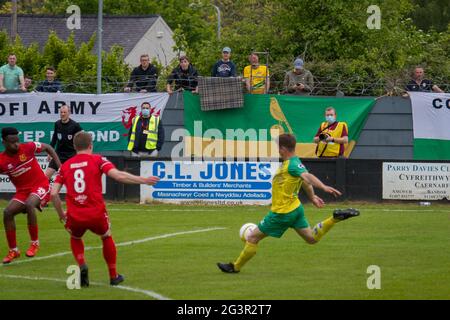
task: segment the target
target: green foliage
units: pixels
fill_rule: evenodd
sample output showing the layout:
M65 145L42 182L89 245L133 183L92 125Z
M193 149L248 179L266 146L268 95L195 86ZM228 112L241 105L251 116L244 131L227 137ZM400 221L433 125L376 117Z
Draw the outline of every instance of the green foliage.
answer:
M412 12L411 16L414 22L417 26L419 28L426 31L433 29L439 32L443 32L447 30L450 22L450 2L447 0L413 0L413 2L416 6L414 12Z
M66 42L60 39L55 33L51 33L44 48L40 51L37 44L33 44L28 47L24 46L19 37L12 43L8 40L8 35L4 32L0 32L0 64L6 63L8 54L15 53L18 60L18 64L24 71L25 75L32 78L34 87L40 81L45 79L45 71L48 66L54 66L57 70L57 77L64 83L65 91L72 92L92 93L96 92L97 58L93 51L95 44L95 35L86 43L76 46L73 35L70 36ZM115 46L108 53L104 51L102 57L103 61L102 77L103 75L103 92L114 92L121 91L130 74L129 68L124 61L123 52L123 48Z
M411 69L418 64L425 65L428 76L441 83L446 83L449 90L450 58L450 3L446 0L380 0L376 3L382 10L381 30L369 30L365 24L370 15L367 11L373 0L317 0L311 1L281 0L104 0L104 13L118 15L141 15L160 14L174 31L175 50L178 54L186 52L201 75L210 75L212 65L220 58L221 48L229 45L232 49L232 57L240 74L248 62L248 54L253 51L270 51L269 62L273 92L281 92L285 72L292 68L292 62L300 55L306 62L306 66L323 85L318 94L333 94L339 89L348 95L397 93L402 85L409 77ZM71 74L74 67L81 72L91 75L95 69L85 54L80 57L72 38L65 43L51 35L44 53L45 63L57 66L67 57L70 62L76 57L89 65L79 70L79 65L71 66L63 64L64 70ZM80 6L82 14L96 14L98 2L90 0L29 0L19 2L19 12L53 14L64 14L67 7L73 4ZM217 5L222 10L221 41L216 38L217 17L213 5ZM159 68L162 76L169 74L176 61L165 69ZM0 48L4 47L7 37L0 35ZM118 71L126 73L122 65L112 74L117 75ZM8 1L3 7L3 11L10 8ZM117 51L111 60L118 61ZM261 63L265 63L265 56L260 56ZM164 83L159 83L159 87L164 88ZM19 51L24 49L17 43ZM78 77L88 80L82 75Z

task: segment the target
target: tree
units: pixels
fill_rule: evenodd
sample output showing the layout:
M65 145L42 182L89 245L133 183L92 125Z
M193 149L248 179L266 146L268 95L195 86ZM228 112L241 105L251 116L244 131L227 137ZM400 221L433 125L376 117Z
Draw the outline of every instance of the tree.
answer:
M104 14L132 15L137 14L160 14L175 32L176 50L186 52L202 75L209 75L213 64L220 56L221 49L225 46L233 48L232 57L240 73L248 62L248 54L253 51L270 51L269 63L274 92L282 91L282 81L287 70L291 69L294 59L299 56L305 60L306 66L323 86L315 94L334 94L338 89L349 95L377 95L392 91L408 78L411 68L418 64L425 64L428 75L442 83L449 83L450 50L449 0L379 0L378 4L382 12L381 30L369 30L366 24L369 15L366 10L373 1L323 0L306 1L292 0L198 0L195 7L188 5L195 0L104 0ZM64 14L69 3L79 5L83 14L97 14L97 1L87 0L28 0L34 12L53 14ZM222 39L218 41L216 35L216 14L211 4L220 6L222 14ZM45 58L61 61L56 54L49 54ZM172 65L160 73L166 75L174 65ZM418 30L419 21L423 22L422 30ZM68 75L71 67L67 64ZM62 45L55 42L52 46ZM35 7L38 2L40 7Z
M416 6L415 10L411 14L415 25L420 29L427 31L433 29L439 32L443 32L447 30L450 22L450 2L447 0L413 0L413 2Z
M92 93L96 92L96 88L97 60L96 55L92 52L95 42L95 34L88 43L83 43L78 47L76 47L72 34L66 42L57 37L56 33L51 33L44 48L41 53L36 43L26 48L18 36L12 44L9 40L8 35L4 32L0 32L0 61L6 61L8 54L12 52L16 54L18 63L24 71L25 75L33 79L33 86L39 81L44 79L46 68L51 65L57 69L57 75L64 85L65 91L72 92ZM125 64L123 54L123 49L115 46L107 53L103 51L103 92L115 92L122 91L124 84L130 73L129 67Z

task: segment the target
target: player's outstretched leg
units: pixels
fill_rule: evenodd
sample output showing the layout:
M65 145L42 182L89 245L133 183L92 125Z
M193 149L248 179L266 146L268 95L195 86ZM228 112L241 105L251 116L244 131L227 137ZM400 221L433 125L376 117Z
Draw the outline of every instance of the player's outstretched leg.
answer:
M249 235L245 245L239 256L234 263L217 263L218 268L222 271L226 273L236 273L240 272L241 268L252 258L256 255L257 246L260 241L266 237L266 235L260 231L257 226Z
M116 263L117 255L116 247L113 238L109 235L102 238L103 244L103 255L108 267L109 274L110 278L110 285L117 285L124 281L124 277L117 273Z
M355 217L360 215L359 211L355 209L350 208L348 209L337 209L333 211L333 216L319 223L312 228L312 235L313 241L308 241L311 240L307 237L303 237L307 242L312 244L317 242L321 240L324 235L337 223L350 218ZM297 232L302 236L303 236L298 230Z
M14 216L23 211L26 207L22 203L18 201L12 200L4 210L4 214L3 219L6 237L8 243L9 251L7 255L3 260L3 264L9 264L15 259L20 258L20 252L17 246L16 235L16 229Z
M359 210L353 208L350 208L346 209L338 209L334 210L333 214L333 218L339 221L345 220L350 218L359 216L360 214Z
M27 213L28 227L29 234L31 239L30 246L26 252L26 257L34 257L37 253L39 249L38 226L37 221L37 217L35 209L40 206L41 200L37 195L31 194L28 198L25 204L25 209Z

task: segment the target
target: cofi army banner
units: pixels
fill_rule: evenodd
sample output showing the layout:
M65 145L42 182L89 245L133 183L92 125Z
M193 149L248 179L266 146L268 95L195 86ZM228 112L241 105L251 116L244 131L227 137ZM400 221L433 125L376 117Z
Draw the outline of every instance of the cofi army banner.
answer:
M67 105L71 108L72 119L80 123L81 127L93 135L95 151L105 151L126 150L128 139L128 133L133 118L140 113L140 105L144 102L149 102L152 108L152 112L161 116L169 98L167 93L130 94L126 93L96 95L92 94L50 93L28 93L24 94L8 94L0 95L0 127L11 126L16 127L20 132L20 142L37 141L49 143L54 129L54 122L59 119L59 110L62 105Z
M188 92L184 92L185 114L185 128L190 136L185 139L186 144L185 151L196 157L259 157L278 158L278 153L272 139L281 133L291 133L296 136L297 142L296 154L302 157L315 157L315 146L313 139L320 125L325 119L324 114L327 107L331 106L335 108L337 113L337 120L346 122L348 126L349 143L346 147L345 156L349 156L359 136L368 115L375 102L375 98L340 98L318 97L304 97L280 95L245 95L244 108L212 111L201 111L199 97ZM215 144L215 148L210 147Z

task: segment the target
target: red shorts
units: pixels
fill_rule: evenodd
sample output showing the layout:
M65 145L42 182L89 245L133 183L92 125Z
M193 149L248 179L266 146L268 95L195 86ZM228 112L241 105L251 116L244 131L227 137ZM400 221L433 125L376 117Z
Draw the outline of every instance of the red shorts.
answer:
M24 204L30 195L33 194L37 196L41 201L41 207L45 206L50 200L50 195L51 187L49 183L43 183L35 187L28 189L18 189L12 200L14 200Z
M87 230L89 230L94 233L100 236L107 236L110 232L110 223L109 218L106 212L105 212L104 216L100 216L86 221L78 221L70 217L70 215L67 216L67 221L65 225L66 230L70 233L72 237L77 238L81 238Z

